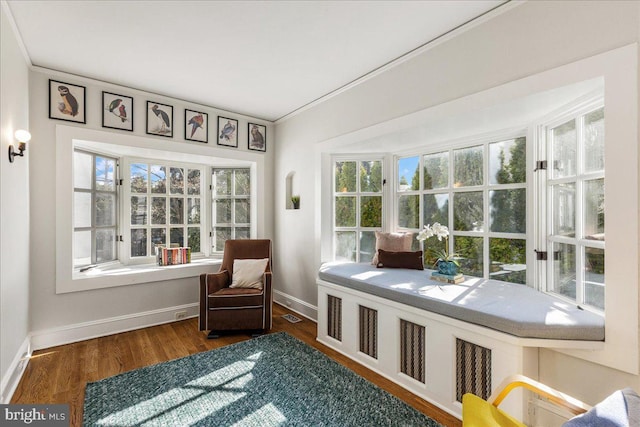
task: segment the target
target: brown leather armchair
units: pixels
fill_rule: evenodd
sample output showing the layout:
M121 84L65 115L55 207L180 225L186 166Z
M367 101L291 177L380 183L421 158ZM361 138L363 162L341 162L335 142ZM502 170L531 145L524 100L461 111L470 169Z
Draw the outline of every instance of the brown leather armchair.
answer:
M200 305L199 330L210 330L208 337L213 338L219 336L218 332L229 330L259 330L266 331L272 328L272 300L271 241L266 239L242 239L238 240L226 240L224 250L223 259L220 269L217 273L206 273L200 275ZM264 259L269 259L264 273L262 289L240 288L229 288L232 281L234 260L239 259Z

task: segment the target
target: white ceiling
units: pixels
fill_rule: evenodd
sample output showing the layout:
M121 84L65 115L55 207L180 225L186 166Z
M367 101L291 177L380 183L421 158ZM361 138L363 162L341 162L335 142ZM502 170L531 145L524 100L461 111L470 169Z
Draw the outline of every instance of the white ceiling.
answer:
M276 120L386 64L502 4L504 0L432 1L81 1L14 1L7 2L33 65L76 74L272 121Z

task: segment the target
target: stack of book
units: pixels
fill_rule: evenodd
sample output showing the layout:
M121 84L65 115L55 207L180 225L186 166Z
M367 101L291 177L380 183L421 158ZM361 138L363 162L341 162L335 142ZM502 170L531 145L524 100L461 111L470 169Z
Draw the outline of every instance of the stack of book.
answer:
M157 254L157 262L159 266L186 264L191 262L191 248L189 247L168 248L160 246L156 248Z
M434 271L431 276L432 279L442 282L452 284L458 284L464 282L464 276L461 274L451 275L447 275L439 273L436 271Z

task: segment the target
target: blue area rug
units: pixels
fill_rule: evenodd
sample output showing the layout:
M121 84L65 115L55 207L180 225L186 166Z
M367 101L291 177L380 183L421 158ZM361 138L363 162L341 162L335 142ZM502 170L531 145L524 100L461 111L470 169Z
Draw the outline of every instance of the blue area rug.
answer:
M179 359L135 370L86 385L83 425L88 426L233 426L406 426L441 427L441 425L318 351L285 333L276 333Z

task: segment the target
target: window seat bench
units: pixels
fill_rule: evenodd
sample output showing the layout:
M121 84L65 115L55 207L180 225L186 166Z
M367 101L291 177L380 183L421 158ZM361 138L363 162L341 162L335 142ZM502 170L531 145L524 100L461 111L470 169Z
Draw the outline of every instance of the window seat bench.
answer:
M463 394L470 392L487 399L495 386L512 374L523 374L534 379L538 377L539 348L596 351L604 348L604 321L602 317L522 285L469 277L462 283L453 285L431 280L429 270L383 269L365 263L327 263L320 267L317 278L318 306L317 340L378 373L453 415L461 418L461 402ZM500 406L518 419L529 420L529 397L526 391L516 390Z
M447 284L430 279L431 270L387 269L379 268L367 263L326 263L319 269L319 279L383 298L470 323L479 325L519 337L528 338L567 340L604 341L604 318L526 286L488 279L468 277L461 284Z

